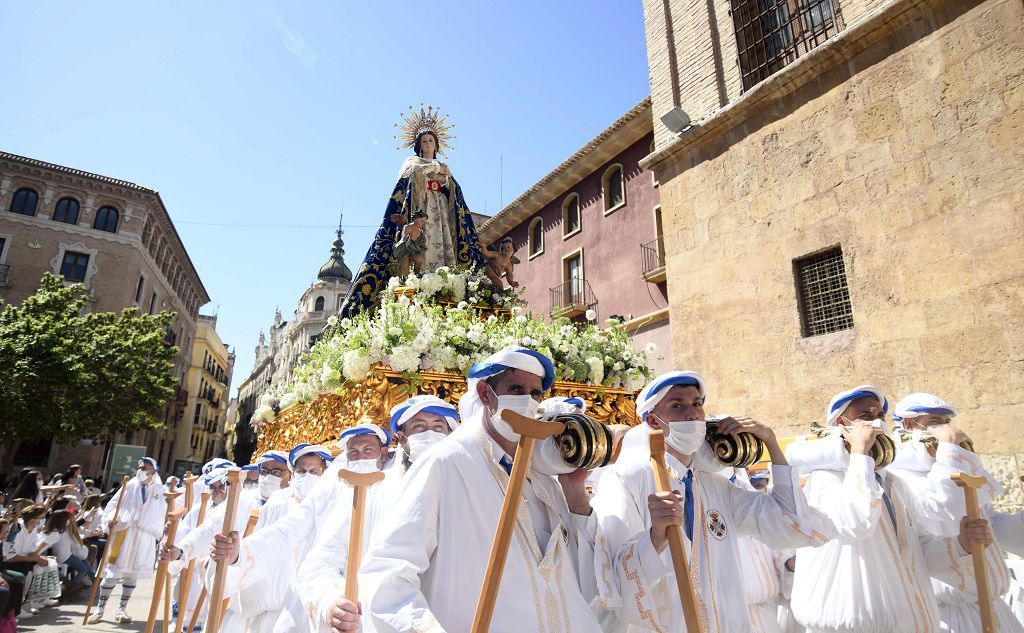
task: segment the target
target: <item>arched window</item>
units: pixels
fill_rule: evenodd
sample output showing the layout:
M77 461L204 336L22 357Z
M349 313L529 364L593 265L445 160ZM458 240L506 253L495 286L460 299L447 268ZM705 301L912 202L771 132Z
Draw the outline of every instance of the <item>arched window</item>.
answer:
M66 197L59 200L55 208L54 214L52 220L75 225L78 223L78 218L80 206L77 200L70 197Z
M567 237L581 230L581 223L579 203L579 198L577 194L573 193L566 197L563 203L562 209L563 231L563 237Z
M539 217L533 220L529 226L528 247L529 257L534 257L542 253L544 249L543 241L544 237L543 224L542 219Z
M93 224L93 228L99 230L114 233L116 233L118 224L119 216L118 211L114 208L110 206L104 206L99 209Z
M15 192L10 208L11 212L35 217L38 200L38 196L37 192L29 188L21 188Z
M314 308L315 311L323 311L325 304L325 300L323 296L318 296L315 301Z
M613 165L606 171L602 181L602 187L604 203L604 209L606 213L617 208L625 203L625 197L623 171L621 165Z

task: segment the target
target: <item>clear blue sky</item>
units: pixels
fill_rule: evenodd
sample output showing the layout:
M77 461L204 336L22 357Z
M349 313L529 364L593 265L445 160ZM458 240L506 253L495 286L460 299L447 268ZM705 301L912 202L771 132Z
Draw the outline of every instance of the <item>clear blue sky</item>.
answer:
M48 0L44 2L8 2L0 11L0 72L4 85L0 108L0 149L133 182L159 190L212 301L200 311L219 314L218 333L237 350L234 386L251 370L257 335L271 323L277 305L289 320L297 301L328 256L340 209L345 208L347 264L355 271L380 220L404 154L395 150L394 125L408 105L435 104L451 115L457 137L449 162L473 210L493 214L649 93L641 0L531 0L516 2L398 2L381 0L94 2ZM202 223L276 225L271 228L208 225Z

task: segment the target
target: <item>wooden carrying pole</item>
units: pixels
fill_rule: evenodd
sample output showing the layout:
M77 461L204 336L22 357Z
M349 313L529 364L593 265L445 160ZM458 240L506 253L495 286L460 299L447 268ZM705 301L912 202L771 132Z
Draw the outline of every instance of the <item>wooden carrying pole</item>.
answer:
M250 512L242 537L243 539L251 535L259 519L260 513L259 509L254 508ZM230 602L230 598L224 598L222 604L221 613L226 613Z
M158 564L156 569L154 587L148 618L143 633L153 633L165 582L169 585L169 581L167 572L168 562L161 560ZM179 521L186 512L184 508L175 511L175 500L182 493L168 492L164 494L167 503L167 512L165 516L166 536L166 547L173 547Z
M529 472L535 441L556 435L564 431L565 425L559 422L538 421L503 408L499 414L520 436L501 511L471 629L472 633L487 633L493 614L496 599L515 524L516 516L526 477Z
M186 568L179 576L179 607L177 625L177 632L183 631L182 627L187 613L187 604L192 576L195 568L195 559L191 558ZM197 527L203 524L205 517L208 502L211 496L211 492L205 491L201 493L201 502L197 518ZM195 619L193 618L192 622L187 630L190 632L193 630ZM194 612L199 613L198 603Z
M972 540L970 544L983 633L997 633L991 594L988 585L988 579L984 553L985 546L981 543ZM982 518L978 501L976 490L987 483L986 478L974 476L963 473L953 473L949 476L963 490L966 506L967 517L972 520Z
M204 633L217 633L221 622L222 614L221 610L228 564L228 560L217 560L213 586L209 592L210 604ZM221 532L222 536L229 537L233 529L239 499L240 477L241 469L236 467L228 469L228 493L225 512Z
M383 472L358 473L342 469L338 473L339 478L353 488L353 500L345 575L346 580L344 595L346 599L358 605L358 574L361 563L363 528L366 494L367 488L383 480L385 476Z
M675 577L685 619L686 631L690 633L702 633L701 625L697 615L695 595L691 581L682 532L679 526L672 525L667 530L667 538L673 564ZM671 492L672 488L665 459L665 442L663 430L652 430L649 434L649 444L653 471L658 492Z
M194 484L199 478L198 476L190 475L186 475L184 478L184 492L185 496L184 505L187 511L191 511L194 500Z
M192 617L190 621L188 631L194 631L201 609L205 603L207 596L207 591L205 586L198 597L195 609ZM259 509L252 509L242 538L248 537L252 533L259 518ZM222 613L226 613L229 603L229 599L225 598L222 603Z
M87 625L92 606L104 571L106 561L110 553L109 543L107 548L105 548L103 557L101 557L92 586L89 599L83 620L83 626ZM118 500L108 534L113 535L114 528L116 528L119 517L119 513L125 496L124 491L129 481L130 477L125 475L123 479Z

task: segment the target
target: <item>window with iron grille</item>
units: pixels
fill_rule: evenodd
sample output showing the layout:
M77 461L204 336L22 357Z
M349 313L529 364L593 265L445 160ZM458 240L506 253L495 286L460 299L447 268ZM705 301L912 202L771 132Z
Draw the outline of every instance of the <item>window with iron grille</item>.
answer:
M841 246L797 260L794 264L802 324L803 337L808 337L853 328L852 309Z
M747 90L821 44L843 28L841 14L838 10L838 0L730 0L742 78L743 89Z

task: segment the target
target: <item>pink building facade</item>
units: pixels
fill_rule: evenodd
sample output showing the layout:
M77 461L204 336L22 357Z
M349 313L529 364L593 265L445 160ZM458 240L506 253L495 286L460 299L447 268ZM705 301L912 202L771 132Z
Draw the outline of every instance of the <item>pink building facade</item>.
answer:
M591 310L599 322L615 316L623 320L637 350L653 342L658 350L650 358L652 367L660 371L672 366L659 191L651 173L641 169L638 162L652 151L653 139L650 101L646 98L479 228L482 240L493 243L510 236L521 264L515 266L515 278L524 287L527 310L540 319L562 314L576 320L585 320Z

